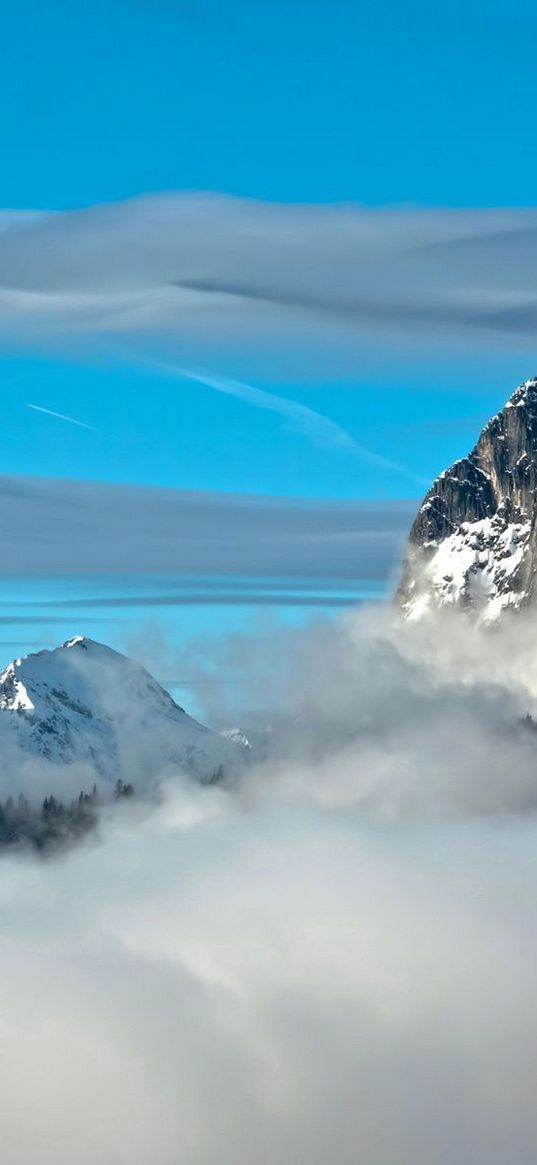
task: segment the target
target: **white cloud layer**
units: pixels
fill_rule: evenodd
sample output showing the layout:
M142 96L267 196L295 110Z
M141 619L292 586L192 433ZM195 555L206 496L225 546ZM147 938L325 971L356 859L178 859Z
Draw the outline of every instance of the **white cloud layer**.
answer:
M504 1165L507 1159L530 1165L537 1150L532 1079L537 1032L533 1003L536 927L537 835L533 821L499 828L476 824L448 832L432 825L405 832L368 827L351 817L315 809L255 814L231 808L215 793L201 797L174 794L163 812L144 824L128 823L107 833L98 851L87 848L42 868L10 862L2 868L1 1103L3 1152L12 1165L53 1165L61 1158L75 1165L175 1165L245 1165L254 1160L266 1165L324 1164L332 1156L344 1165L453 1165Z
M357 206L286 206L204 194L169 194L69 212L5 216L0 233L0 332L6 340L63 347L101 340L124 354L142 353L218 370L223 351L261 356L263 361L296 346L314 370L321 351L351 355L355 371L356 357L368 345L385 358L391 344L395 353L430 342L446 352L459 343L488 349L494 342L530 351L537 317L537 212L531 209L493 210L369 209Z
M0 478L0 522L3 533L3 576L127 573L160 572L180 575L277 576L312 578L386 579L396 567L400 549L415 510L416 502L331 502L244 495L4 476Z
M3 1152L10 1165L95 1165L251 1165L324 1165L333 1158L343 1165L532 1165L537 1151L533 1079L537 1032L533 1001L537 924L537 733L517 720L535 705L536 686L529 642L533 626L523 620L489 637L453 620L410 631L362 616L331 630L322 626L275 643L228 644L217 664L241 656L245 690L264 684L265 706L293 724L276 758L248 776L234 793L169 781L162 803L149 811L139 804L105 818L100 839L54 860L3 859L0 901L2 969L0 980L0 1112Z

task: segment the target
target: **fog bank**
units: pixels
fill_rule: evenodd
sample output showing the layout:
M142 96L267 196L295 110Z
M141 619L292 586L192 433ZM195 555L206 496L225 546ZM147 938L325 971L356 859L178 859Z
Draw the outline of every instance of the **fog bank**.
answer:
M537 1152L532 1075L537 1039L533 1002L537 923L537 733L520 719L534 707L529 622L507 624L497 636L470 633L467 624L441 620L410 633L389 614L362 613L333 627L318 623L301 633L189 646L200 667L241 666L245 690L274 727L262 762L253 764L234 789L201 788L178 773L167 775L158 804L104 808L98 833L51 861L14 854L1 860L0 1099L3 1151L10 1165L148 1165L251 1165L324 1165L332 1157L341 1165L531 1165Z

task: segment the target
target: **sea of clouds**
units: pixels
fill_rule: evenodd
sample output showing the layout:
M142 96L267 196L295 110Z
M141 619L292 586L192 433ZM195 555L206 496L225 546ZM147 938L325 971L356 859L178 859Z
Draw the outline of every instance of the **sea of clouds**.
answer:
M537 1152L533 1083L537 1030L533 1001L537 939L537 732L523 718L533 712L537 692L534 618L521 616L494 632L481 633L460 616L402 627L390 612L364 611L335 623L319 621L295 632L265 628L259 634L191 644L174 663L198 668L214 720L236 717L263 742L264 753L234 789L201 788L178 773L166 778L158 801L104 810L97 836L49 860L12 855L1 862L0 1105L3 1155L13 1165L148 1165L324 1165L331 1159L342 1165L531 1165ZM215 672L242 683L208 683Z

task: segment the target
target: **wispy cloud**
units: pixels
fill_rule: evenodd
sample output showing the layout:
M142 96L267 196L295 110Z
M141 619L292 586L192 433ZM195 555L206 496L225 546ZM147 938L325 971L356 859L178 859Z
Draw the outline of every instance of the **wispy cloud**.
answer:
M369 463L390 472L400 474L426 487L428 482L400 463L392 461L358 443L348 431L324 415L298 402L267 391L234 379L187 369L164 366L167 371L188 380L200 383L214 389L219 392L233 396L252 406L279 414L292 423L293 427L303 434L316 445L337 447L348 450Z
M97 337L138 350L145 343L162 357L170 354L195 367L210 348L258 355L258 364L287 359L292 348L310 372L318 369L320 352L362 367L364 353L375 354L377 362L396 361L426 344L447 355L457 346L473 345L485 357L493 341L519 355L521 341L530 352L537 319L537 211L530 209L485 210L368 209L358 206L285 206L219 196L170 194L71 212L0 217L0 333L8 338L60 345Z
M537 315L537 210L449 210L369 209L357 206L285 206L219 196L174 194L68 212L5 216L0 234L0 342L74 352L98 349L105 357L179 365L191 377L252 406L276 412L316 444L346 450L390 473L397 473L422 487L428 483L397 459L393 461L365 445L334 421L297 401L253 386L258 378L278 385L340 374L364 377L365 364L379 370L423 357L447 359L471 350L490 365L506 352L513 382L530 372ZM37 406L31 407L91 430L86 422Z
M211 590L204 587L196 590L192 589L170 595L148 594L138 594L99 596L90 595L84 598L37 601L30 604L36 609L46 608L77 609L116 609L169 608L191 606L250 606L330 608L341 608L354 607L364 599L358 587L353 593L337 594L329 592L310 593L306 591L277 591L269 586L265 591L249 587L241 589L240 584L236 590ZM23 617L22 622L31 622L33 617ZM54 617L48 617L45 622L55 622ZM7 616L4 621L0 616L0 623L10 621ZM21 621L20 616L14 621Z
M94 426L67 415L55 411L42 406L39 406L28 402L27 407L35 411L71 424L84 429L94 432L99 432L99 430Z
M218 196L169 195L70 212L0 217L0 341L75 353L91 350L115 358L173 363L195 378L254 407L277 412L317 445L333 446L424 486L425 482L400 461L382 457L329 418L290 398L253 386L257 376L277 384L342 373L362 376L366 360L376 367L401 367L402 360L479 353L481 361L496 361L500 351L508 353L512 378L530 374L537 318L537 210L374 210L356 206L284 206ZM33 404L36 409L91 430L87 423Z
M72 575L118 573L145 574L149 562L154 573L242 578L386 580L396 568L402 545L416 507L416 501L376 503L293 499L26 478L0 477L0 524L3 534L3 572L12 576L53 574Z
M351 435L342 427L322 414L300 403L234 379L192 370L167 366L167 371L184 379L200 383L217 391L237 398L254 407L276 413L290 421L292 425L316 444L346 448L355 448L355 442Z

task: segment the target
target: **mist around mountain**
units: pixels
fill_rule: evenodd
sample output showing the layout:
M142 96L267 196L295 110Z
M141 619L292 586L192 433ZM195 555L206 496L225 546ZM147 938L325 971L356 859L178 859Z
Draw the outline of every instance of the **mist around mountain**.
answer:
M45 650L11 661L0 674L0 850L17 845L30 845L40 852L82 839L96 828L103 810L133 794L135 789L147 800L158 796L159 783L172 773L205 784L235 781L247 759L247 740L210 731L188 715L141 665L113 650L80 635L51 650Z
M2 753L0 826L5 835L17 820L21 837L0 839L0 932L2 936L0 1105L3 1151L10 1165L148 1165L298 1165L323 1165L335 1155L339 1165L532 1165L537 1155L533 1078L537 1034L534 975L537 929L537 611L531 602L510 602L493 623L465 601L431 602L420 619L390 603L291 628L282 625L175 647L177 672L222 679L205 685L204 726L193 723L143 667L79 636L53 651L13 661L0 678L0 738L13 748ZM199 766L191 741L199 742L202 756L242 758L232 773ZM503 558L488 557L499 583ZM433 555L452 535L442 527Z
M76 636L52 651L44 650L13 661L0 673L0 720L4 733L21 753L56 764L84 766L97 777L108 782L125 774L138 775L146 783L172 766L183 768L203 781L224 779L227 770L240 764L241 751L233 742L210 731L186 714L144 668L121 654L86 637Z
M324 1164L334 1148L342 1165L504 1164L507 1159L530 1165L537 1151L532 1076L537 1029L533 1004L537 916L537 769L535 623L530 609L488 631L450 607L416 623L397 618L391 606L297 629L282 628L215 645L213 663L229 675L218 717L213 693L210 720L256 727L264 746L231 784L205 783L183 770L166 769L155 798L136 784L132 795L96 802L97 824L68 845L45 847L52 860L36 860L29 845L4 846L0 870L2 1063L0 1075L4 1154L13 1165L116 1164L246 1165ZM30 759L35 780L78 771L40 756Z

